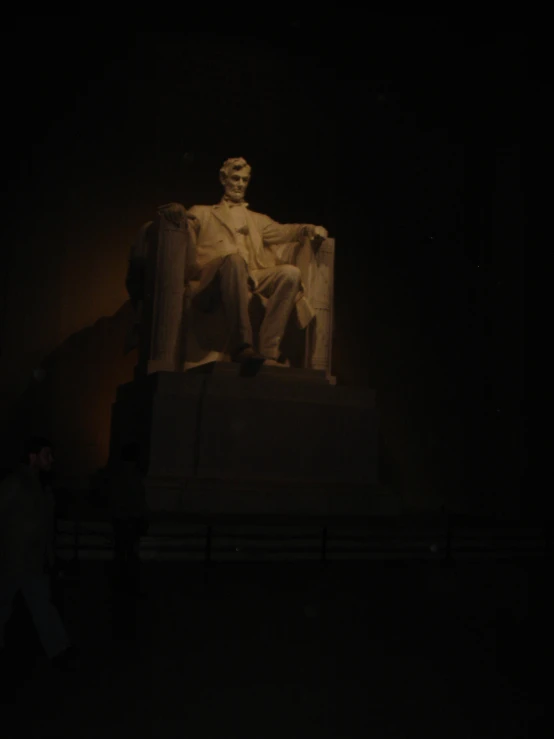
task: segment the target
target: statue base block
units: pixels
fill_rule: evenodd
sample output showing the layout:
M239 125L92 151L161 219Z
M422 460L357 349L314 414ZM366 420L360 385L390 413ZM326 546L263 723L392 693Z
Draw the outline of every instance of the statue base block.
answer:
M143 458L150 509L202 514L373 514L397 512L395 502L379 491L377 476L378 464L378 425L374 390L332 386L321 371L287 369L263 366L254 376L247 376L239 364L215 362L184 373L158 372L119 387L112 415L111 455L116 459L123 444L133 440L139 443Z

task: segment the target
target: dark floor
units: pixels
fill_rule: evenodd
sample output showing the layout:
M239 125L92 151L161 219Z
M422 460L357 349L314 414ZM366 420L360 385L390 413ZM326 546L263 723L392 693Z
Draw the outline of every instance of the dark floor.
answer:
M82 650L79 671L69 675L56 673L40 655L20 687L17 704L2 711L13 725L12 733L2 730L2 737L171 737L254 737L262 739L375 737L514 738L549 736L541 728L542 705L541 682L548 680L545 628L551 616L546 611L547 570L542 562L530 565L488 562L442 568L436 563L383 564L375 563L333 563L324 568L317 564L267 564L217 565L150 563L143 565L142 586L149 600L137 602L116 598L110 602L110 580L104 563L83 563L79 580L63 590L63 612L68 629Z

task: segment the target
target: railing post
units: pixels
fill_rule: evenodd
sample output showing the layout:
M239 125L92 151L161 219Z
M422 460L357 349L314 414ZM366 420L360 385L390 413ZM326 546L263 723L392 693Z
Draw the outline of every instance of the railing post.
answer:
M205 561L207 565L211 563L211 558L212 536L212 526L208 524L206 534L205 557Z
M549 521L544 528L545 546L545 558L548 560L552 559L553 549L552 545L553 533L553 526L551 521Z
M446 531L445 554L443 564L446 566L453 566L455 562L452 553L452 517L451 513L447 512L446 515Z
M75 519L74 524L74 538L73 557L73 561L78 563L79 559L79 536L80 530L79 521Z
M324 526L322 533L321 546L321 563L325 564L327 560L327 539L328 535L327 526Z

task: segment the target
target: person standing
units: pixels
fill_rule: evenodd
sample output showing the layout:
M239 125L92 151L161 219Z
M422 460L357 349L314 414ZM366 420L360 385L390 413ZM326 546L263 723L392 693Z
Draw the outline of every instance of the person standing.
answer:
M53 463L52 445L46 438L33 437L26 443L23 463L0 483L0 652L5 656L5 627L12 613L14 600L18 592L23 597L46 655L54 666L64 667L71 666L76 653L57 610L52 602L50 583L50 571L54 564L54 500L51 490L43 486L43 480L51 470Z

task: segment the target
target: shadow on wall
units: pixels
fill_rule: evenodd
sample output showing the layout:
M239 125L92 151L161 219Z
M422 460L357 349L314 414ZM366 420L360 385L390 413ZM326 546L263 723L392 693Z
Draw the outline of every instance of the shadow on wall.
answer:
M33 377L27 388L10 409L6 445L12 459L18 459L22 439L32 434L40 433L49 437L55 446L59 478L87 476L105 464L108 454L112 402L113 404L117 386L132 380L137 358L135 351L124 354L125 337L133 318L133 308L128 300L113 316L99 319L94 325L74 333L50 354L41 364L41 376Z

